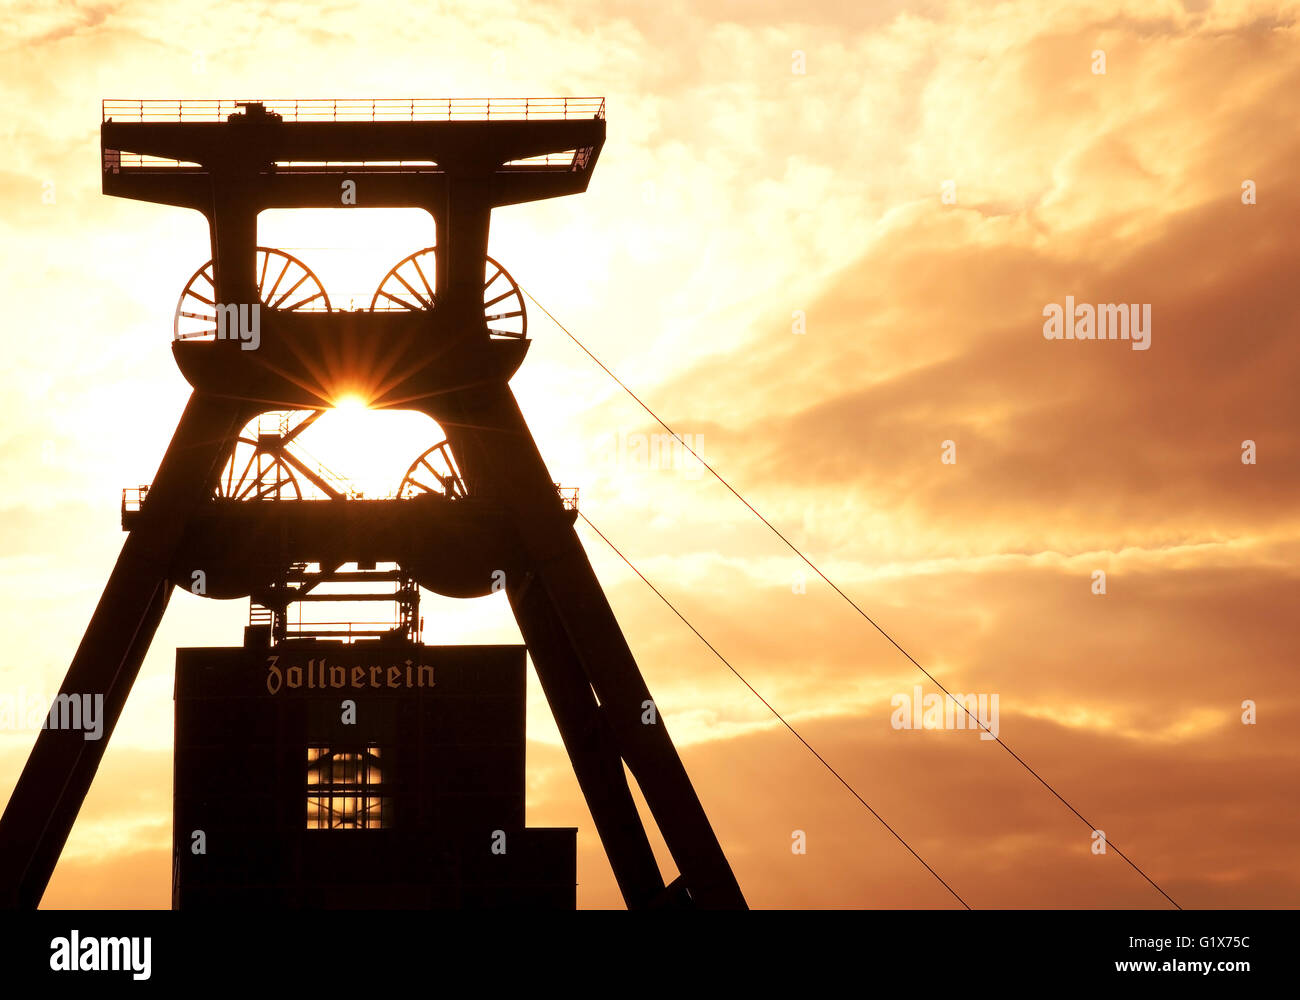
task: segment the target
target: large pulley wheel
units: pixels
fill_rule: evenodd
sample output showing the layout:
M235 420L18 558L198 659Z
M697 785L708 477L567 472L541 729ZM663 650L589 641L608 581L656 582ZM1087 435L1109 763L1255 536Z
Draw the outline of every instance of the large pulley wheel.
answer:
M375 293L370 306L370 310L395 310L428 311L435 307L436 246L418 251L403 259L386 274ZM497 337L520 339L526 335L527 319L525 306L520 288L508 272L492 257L485 258L483 293L485 321L490 334Z
M315 273L298 259L278 249L258 247L256 254L259 301L266 307L283 311L332 311L328 295ZM177 305L174 320L174 335L176 340L216 339L217 334L216 291L213 264L211 260L197 270L185 285Z
M447 441L443 441L428 449L415 460L407 471L400 484L398 494L399 499L408 499L425 495L438 495L450 499L462 499L469 494L452 455Z
M289 499L303 499L302 490L294 471L277 450L266 447L256 439L240 436L231 457L226 464L214 488L214 496L219 499L243 501Z

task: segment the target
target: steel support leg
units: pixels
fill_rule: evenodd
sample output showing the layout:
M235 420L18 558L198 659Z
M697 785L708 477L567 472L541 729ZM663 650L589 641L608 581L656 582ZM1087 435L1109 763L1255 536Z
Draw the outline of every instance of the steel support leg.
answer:
M520 581L507 580L507 594L534 665L625 902L630 910L647 907L664 892L664 882L627 782L623 764L593 692L571 648L567 634L552 612L540 584L531 574Z
M565 511L509 386L481 387L455 401L442 401L430 416L442 422L462 472L508 506L536 577L533 585L543 592L535 600L545 603L565 634L584 675L581 682L590 684L618 750L637 781L695 904L709 908L745 908L743 895L657 709L652 723L642 721L653 700L580 542Z
M193 510L208 492L219 463L227 456L242 413L241 403L192 395L143 505L138 524L127 537L111 575L61 687L61 696L103 695L103 727L100 740L89 740L81 730L43 728L0 820L0 907L35 908L39 903L96 772L140 666L168 602L172 583L168 578L172 559Z

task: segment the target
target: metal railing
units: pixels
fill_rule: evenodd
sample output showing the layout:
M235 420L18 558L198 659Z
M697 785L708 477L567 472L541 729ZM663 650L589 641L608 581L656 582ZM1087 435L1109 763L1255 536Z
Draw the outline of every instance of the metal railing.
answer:
M222 123L232 115L243 115L245 105L261 104L267 113L277 115L285 122L549 121L605 118L604 97L493 98L397 99L103 99L102 105L103 120L117 122L163 122Z
M271 100L255 101L228 100L104 99L102 105L103 121L117 123L222 123L232 119L265 117L287 122L354 122L557 121L605 118L605 103L602 97L566 97L558 98L348 99ZM298 173L334 173L347 169L389 172L430 172L440 169L434 161L284 161L276 167ZM117 173L124 168L138 170L204 169L196 163L104 148L103 173ZM515 169L562 168L577 172L586 169L594 148L589 146L510 161L503 166Z
M311 638L338 638L347 641L359 638L379 638L407 631L403 623L394 619L392 626L385 621L363 622L344 621L334 622L286 622L286 629L283 638L289 640Z
M466 500L483 502L495 504L503 502L503 496L485 487L481 481L474 479L466 479L457 477L457 491L447 498L461 503ZM578 509L579 488L562 486L558 483L552 483L564 509L574 511Z
M139 512L150 490L148 485L123 488L121 510L123 514ZM499 498L480 488L476 482L472 481L460 481L460 491L449 499L491 500ZM578 509L579 488L563 486L557 483L554 486L564 509L574 511ZM364 497L349 486L345 493L347 499L397 499L396 493L379 496ZM342 483L350 483L345 479L322 468L326 474Z
M124 488L122 493L121 514L139 512L149 491L149 485L140 485L142 486Z

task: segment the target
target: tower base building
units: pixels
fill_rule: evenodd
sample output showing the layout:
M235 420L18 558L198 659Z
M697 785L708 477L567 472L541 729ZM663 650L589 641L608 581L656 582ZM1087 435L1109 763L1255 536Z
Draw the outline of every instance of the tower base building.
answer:
M576 908L576 829L525 826L525 646L426 646L420 643L303 641L269 647L251 630L245 647L180 648L176 660L173 908L287 909Z

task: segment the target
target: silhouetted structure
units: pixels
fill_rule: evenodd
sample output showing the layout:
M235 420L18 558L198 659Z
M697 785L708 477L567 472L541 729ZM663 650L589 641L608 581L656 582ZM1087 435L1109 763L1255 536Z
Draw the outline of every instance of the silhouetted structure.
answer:
M576 829L525 829L525 659L523 646L426 646L416 643L308 642L267 647L180 649L177 658L173 907L342 908L470 908L495 906L573 908L576 901ZM357 705L351 722L339 711L342 698Z
M212 260L187 283L177 310L173 354L194 392L152 484L123 494L124 547L63 684L63 694L103 693L105 741L58 729L43 730L0 822L0 903L30 907L38 904L175 584L214 597L251 597L252 611L244 652L183 651L178 662L178 839L194 808L188 783L217 778L216 764L204 762L195 697L236 697L246 660L320 645L416 644L418 587L466 599L504 587L628 906L683 904L738 909L745 901L575 533L576 497L553 484L507 383L527 352L526 312L517 284L486 252L492 208L585 191L605 137L604 104L599 98L513 101L202 102L106 100L101 134L104 193L200 210L211 224ZM367 311L336 312L315 274L293 256L256 245L256 215L265 209L420 206L435 218L439 245L414 252L387 273ZM418 409L437 421L448 437L414 461L395 500L352 498L293 454L292 442L325 408L354 393L376 408ZM520 874L484 875L491 842L482 840L484 813L464 828L484 858L458 861L460 888L445 891L452 868L440 867L413 897L325 890L302 875L275 883L274 899L285 905L456 905L519 902L573 904L563 884L573 869L570 849L555 854L552 831L523 832L521 815L493 826L537 839L537 864L555 866L540 880L522 852ZM275 794L285 830L313 814L308 783L329 767L385 770L367 740L344 746L318 722L276 721L268 702L245 706L289 768ZM287 608L317 599L326 585L367 585L391 581L398 619L383 630L291 629ZM681 875L666 886L629 789L624 763L635 778ZM233 869L205 889L192 857L180 866L177 899L222 899L221 887L254 879ZM517 807L513 759L508 782L483 758L476 765L506 812ZM433 730L399 724L381 734L398 752ZM290 410L277 428L241 434L255 419ZM431 764L417 757L402 781L426 782ZM460 831L417 827L420 835L456 840ZM426 789L415 788L407 808L418 815ZM227 733L226 753L245 736Z

